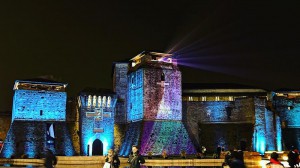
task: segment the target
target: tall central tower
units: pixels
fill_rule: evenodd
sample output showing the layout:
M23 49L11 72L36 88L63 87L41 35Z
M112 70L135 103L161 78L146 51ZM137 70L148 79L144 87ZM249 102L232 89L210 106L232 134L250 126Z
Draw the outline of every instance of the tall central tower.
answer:
M182 122L182 107L181 84L181 73L177 66L176 60L172 58L172 54L159 53L155 52L143 52L129 60L127 78L127 91L126 104L127 122L129 123L123 143L120 152L121 155L128 155L132 145L139 145L141 154L146 155L149 151L156 155L160 155L164 149L170 154L178 154L183 150L189 153L195 153L196 151Z
M181 82L181 73L178 68L174 59L172 59L171 54L167 54L152 52L143 52L130 60L130 63L128 75L128 100L127 109L128 113L127 118L128 121L149 120L168 120L181 121L182 117L182 109Z

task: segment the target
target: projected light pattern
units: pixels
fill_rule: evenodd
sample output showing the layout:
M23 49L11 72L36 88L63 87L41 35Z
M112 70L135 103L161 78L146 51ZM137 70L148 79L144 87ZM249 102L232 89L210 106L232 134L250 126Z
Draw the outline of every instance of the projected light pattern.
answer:
M187 154L194 154L196 153L196 149L195 149L193 144L190 139L188 134L182 122L180 121L145 121L143 127L143 133L141 139L141 144L142 148L140 149L140 153L143 155L147 155L148 152L152 152L154 156L155 155L161 155L162 151L166 150L168 154L177 155L181 154L179 153L184 150Z
M164 119L169 120L182 120L182 107L181 84L181 74L179 70L174 67L170 67L170 69L145 69L144 74L145 74L144 85L144 110L145 108L144 118L148 120L156 120L156 119L160 120Z
M112 148L113 147L114 133L114 127L113 129L114 122L113 115L109 118L107 118L103 119L103 122L99 123L99 128L103 128L103 132L95 132L93 122L94 124L94 118L90 117L92 118L84 117L82 114L82 123L81 128L82 132L81 136L82 148L83 155L87 155L91 156L92 154L92 148L93 142L97 139L99 139L103 144L103 153L107 153L108 149ZM89 145L89 150L88 148Z
M14 157L19 158L23 155L30 158L39 157L45 152L45 148L49 147L47 140L47 125L50 121L55 127L55 131L54 143L56 143L55 148L51 148L56 154L70 156L74 154L74 150L70 135L65 122L66 118L66 103L67 95L64 89L66 85L62 86L58 86L58 84L38 82L38 86L34 81L20 84L17 80L14 89L13 108L12 123L8 133L4 142L4 146L1 155L6 158Z
M252 104L251 106L251 102L254 100L250 98L245 98L243 99L235 99L235 102L227 101L208 101L200 102L194 101L196 102L183 102L183 113L187 115L185 119L186 120L192 121L207 122L247 122L251 123L253 122L254 114L254 108Z
M142 131L143 123L142 121L140 121L136 122L130 123L128 127L125 135L124 142L123 142L119 152L120 157L121 156L128 156L130 153L132 149L132 145L140 145L139 143L140 135Z
M142 119L144 110L143 111L144 105L143 107L144 103L143 84L143 69L139 69L139 70L132 72L128 75L128 100L127 109L128 113L127 117L127 121L137 121Z
M14 121L12 124L10 129L4 142L4 146L1 155L5 158L9 158L14 157L18 158L24 154L30 158L42 157L41 154L44 154L45 150L48 146L47 145L46 137L47 123L39 121L34 122L30 121ZM56 143L55 148L52 149L55 154L59 155L70 156L74 155L74 150L70 135L67 128L66 124L63 122L54 122L56 135L55 142Z
M66 92L45 91L29 90L15 90L13 102L13 113L12 120L28 120L43 121L50 120L61 121L65 121L66 115L65 116L66 106L66 101L67 97Z
M97 153L97 155L102 154L106 154L109 149L113 148L114 142L114 120L115 106L117 100L115 96L111 94L87 93L82 92L80 96L80 101L81 106L80 113L80 120L81 126L80 128L81 148L83 155L87 156L91 156L93 153ZM96 107L90 106L86 98L91 94L96 94L96 97L111 97L110 102L110 107L101 106L100 108ZM102 143L103 147L103 151L93 151L93 146L94 142L98 142L98 140Z

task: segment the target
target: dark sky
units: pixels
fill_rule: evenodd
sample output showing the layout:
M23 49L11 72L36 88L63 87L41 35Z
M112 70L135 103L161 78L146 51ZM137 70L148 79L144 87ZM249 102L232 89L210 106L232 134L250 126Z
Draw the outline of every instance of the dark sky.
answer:
M11 105L13 93L12 89L15 80L33 78L46 75L53 75L57 80L68 83L68 95L73 96L85 87L106 88L111 88L111 70L112 62L130 58L145 50L176 53L180 63L187 66L181 67L183 74L183 82L201 82L208 83L219 82L247 84L268 89L289 88L296 89L300 88L299 66L300 26L299 8L300 4L296 1L267 2L251 1L217 1L213 0L153 1L102 1L98 0L66 1L44 1L38 0L14 1L0 1L0 111L11 110Z

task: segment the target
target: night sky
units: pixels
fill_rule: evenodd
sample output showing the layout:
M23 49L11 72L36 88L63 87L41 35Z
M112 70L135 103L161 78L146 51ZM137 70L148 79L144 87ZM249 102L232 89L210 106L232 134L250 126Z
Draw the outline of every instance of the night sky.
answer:
M299 51L300 47L300 19L299 11L300 3L296 1L267 2L251 1L216 1L212 0L156 1L132 1L128 2L124 0L116 1L85 0L79 1L48 1L34 0L14 1L0 1L0 111L10 111L13 93L12 89L15 80L29 79L47 75L53 76L55 80L64 82L69 84L67 90L69 96L74 96L85 87L104 88L112 88L112 80L111 76L112 62L129 59L145 50L175 53L183 73L183 82L206 83L236 83L245 84L272 90L282 88L300 89Z

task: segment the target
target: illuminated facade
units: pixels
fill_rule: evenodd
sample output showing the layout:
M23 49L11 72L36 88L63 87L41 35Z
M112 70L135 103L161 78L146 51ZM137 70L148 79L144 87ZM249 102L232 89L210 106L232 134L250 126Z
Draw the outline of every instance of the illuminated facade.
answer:
M196 149L190 139L187 131L181 121L182 120L181 79L181 73L177 66L176 60L172 58L172 54L167 54L152 52L142 52L142 53L131 59L128 64L128 73L123 74L127 76L127 90L126 94L127 112L126 117L129 124L126 133L125 137L120 149L120 155L127 155L130 153L132 145L140 145L140 151L142 155L146 155L149 151L156 155L160 155L164 149L170 154L179 154L183 150L189 154L196 153ZM169 141L173 140L171 144Z
M1 156L6 158L17 157L21 157L21 156L30 158L39 157L44 153L46 148L52 149L55 154L69 156L74 155L74 151L72 141L65 122L66 118L66 100L67 96L65 90L67 84L61 83L56 83L48 81L36 81L16 81L14 87L13 109L12 114L12 123L6 137L1 155Z
M147 155L149 151L154 155L160 155L164 149L170 155L179 155L183 150L188 154L195 154L203 144L209 152L214 152L218 146L222 146L226 149L235 148L263 153L272 150L288 150L291 145L300 148L300 125L298 120L300 116L300 91L279 91L269 92L262 89L232 84L182 84L182 76L175 59L169 54L150 52L143 52L127 62L114 62L113 67L113 91L89 89L80 92L79 96L70 101L70 106L66 104L67 95L65 91L67 84L48 81L15 81L11 125L4 115L0 115L0 138L4 139L4 147L1 153L0 157L9 158L25 156L30 158L42 156L45 148L50 148L58 155L65 155L69 156L77 154L88 156L106 154L108 149L113 148L119 150L120 156L127 156L131 151L131 145L139 145L141 155ZM69 110L66 115L66 106Z
M187 115L183 118L185 120L195 139L198 144L206 146L210 150L216 151L217 146L222 146L226 149L234 148L251 151L256 151L262 153L268 150L282 150L281 133L281 128L278 116L268 108L269 96L266 90L254 88L242 85L230 84L185 84L183 87L183 113Z
M116 62L114 63L113 64L113 91L115 92L118 99L116 107L115 122L118 123L127 123L127 99L126 99L128 94L127 93L128 84L127 81L127 75L128 69L129 67L128 62Z
M87 156L98 155L102 155L107 154L108 150L114 147L114 128L115 118L114 120L115 112L115 108L117 99L114 93L108 90L104 90L86 89L80 93L80 96L78 97L80 118L79 130L80 134L80 138L81 154Z
M300 91L298 90L279 90L272 92L272 109L278 114L279 118L277 121L278 123L279 121L282 127L282 136L276 134L276 138L280 140L284 145L286 149L290 149L292 145L293 146L298 147L296 148L300 149L300 125L299 121L300 115Z

